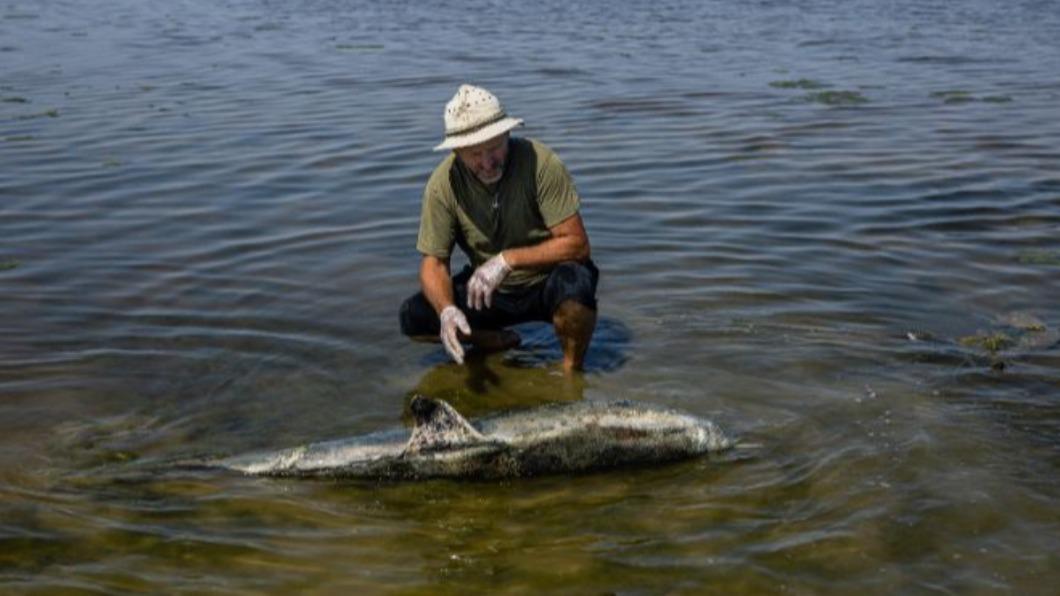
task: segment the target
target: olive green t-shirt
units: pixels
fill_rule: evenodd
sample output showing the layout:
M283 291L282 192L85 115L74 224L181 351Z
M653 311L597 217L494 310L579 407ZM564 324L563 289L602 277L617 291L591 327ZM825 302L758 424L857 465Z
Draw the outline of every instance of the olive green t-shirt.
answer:
M451 153L434 170L424 190L417 249L422 254L448 259L455 243L467 254L472 266L477 267L503 250L537 244L551 237L549 229L576 214L579 210L580 200L572 180L565 166L552 150L538 141L512 137L503 177L491 190L483 184ZM547 270L519 269L508 275L500 289L504 290L539 282L547 276Z

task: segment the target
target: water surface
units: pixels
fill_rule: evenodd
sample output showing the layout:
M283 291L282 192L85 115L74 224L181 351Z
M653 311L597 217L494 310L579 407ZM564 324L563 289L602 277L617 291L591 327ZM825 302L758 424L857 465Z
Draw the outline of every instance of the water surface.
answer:
M1043 593L1060 579L1060 406L1060 109L1060 12L1054 2L735 2L399 3L239 0L163 3L0 0L0 584L4 592L457 593L475 592L758 593ZM600 279L600 322L584 377L558 375L559 348L547 327L526 326L523 348L456 367L437 347L407 342L397 332L396 305L417 288L415 238L421 189L436 161L443 104L463 81L485 85L564 159L577 182ZM557 400L622 397L671 405L714 419L762 449L747 454L649 469L499 483L374 484L284 481L164 472L165 462L352 435L398 424L412 392L444 396L469 415Z

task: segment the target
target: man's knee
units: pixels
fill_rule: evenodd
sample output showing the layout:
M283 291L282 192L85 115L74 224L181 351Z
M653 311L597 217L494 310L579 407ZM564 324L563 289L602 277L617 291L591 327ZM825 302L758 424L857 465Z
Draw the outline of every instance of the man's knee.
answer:
M589 322L594 322L596 318L596 310L573 299L568 299L561 302L555 309L553 313L553 323L558 326L579 325Z
M433 308L422 292L420 292L405 300L399 310L399 321L402 334L414 338L437 336L440 330L440 323L438 317Z
M596 296L596 291L599 273L592 261L581 262L571 261L566 261L557 265L551 273L546 286L546 296L554 314L563 302L572 301L594 311L597 307Z

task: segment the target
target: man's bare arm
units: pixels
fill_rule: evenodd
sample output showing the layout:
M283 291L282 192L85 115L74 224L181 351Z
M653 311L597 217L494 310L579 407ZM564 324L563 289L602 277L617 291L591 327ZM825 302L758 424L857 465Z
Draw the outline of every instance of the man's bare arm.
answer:
M577 261L582 262L590 258L590 244L580 214L575 214L550 228L552 237L536 245L512 249L503 251L504 259L512 269L527 268L543 268L566 261Z
M422 290L427 299L437 312L441 313L446 307L454 304L454 297L449 264L449 260L424 254L420 269L420 281Z

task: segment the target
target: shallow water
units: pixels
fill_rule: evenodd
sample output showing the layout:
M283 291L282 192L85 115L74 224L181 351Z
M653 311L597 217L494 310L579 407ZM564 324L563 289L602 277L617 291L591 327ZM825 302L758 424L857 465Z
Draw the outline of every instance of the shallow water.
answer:
M1054 2L716 2L471 4L239 0L162 3L0 0L0 586L4 592L365 592L867 593L1047 592L1060 578L1060 404L1060 77L1060 12ZM600 279L601 320L583 377L557 375L558 348L547 327L525 326L523 348L456 367L435 347L407 342L397 334L396 305L417 288L415 241L421 187L435 162L443 104L464 80L485 85L564 159L577 181ZM621 397L661 403L710 417L761 448L741 455L647 469L497 483L383 484L280 481L164 471L165 462L351 435L397 424L412 392L445 397L468 415L556 400Z

